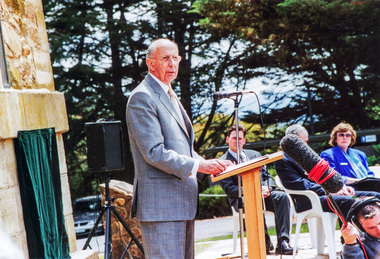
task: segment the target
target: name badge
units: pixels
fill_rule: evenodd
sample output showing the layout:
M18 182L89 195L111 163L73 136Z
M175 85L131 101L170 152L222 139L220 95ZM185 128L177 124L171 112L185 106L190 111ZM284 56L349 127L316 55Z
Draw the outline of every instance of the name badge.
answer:
M341 162L340 165L348 165L348 163L346 162Z

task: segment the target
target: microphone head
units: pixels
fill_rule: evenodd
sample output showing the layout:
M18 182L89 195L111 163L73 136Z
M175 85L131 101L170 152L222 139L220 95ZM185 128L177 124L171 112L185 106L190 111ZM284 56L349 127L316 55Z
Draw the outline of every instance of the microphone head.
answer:
M333 174L325 181L326 182L320 184L324 189L327 192L331 193L335 193L342 189L344 183L343 179L339 173L330 167L329 167L326 172L322 175L321 180L322 180L326 177L331 173Z
M296 135L292 134L288 134L280 141L280 145L284 152L302 168L308 173L319 163L321 159L316 152L311 149L305 142ZM328 166L327 170L315 181L323 187L326 192L332 193L336 193L343 187L344 183L342 178L340 174L333 169ZM309 179L314 181L314 175L312 179L309 174ZM327 163L328 162L322 161L321 162ZM322 181L322 183L319 182Z
M283 151L302 168L307 172L310 172L311 170L321 159L305 142L296 135L292 134L288 134L280 141L280 145Z

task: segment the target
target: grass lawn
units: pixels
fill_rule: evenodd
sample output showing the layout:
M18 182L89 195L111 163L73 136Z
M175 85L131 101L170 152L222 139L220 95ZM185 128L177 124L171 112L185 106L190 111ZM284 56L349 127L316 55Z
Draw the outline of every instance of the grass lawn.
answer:
M221 240L231 239L233 238L232 235L227 235L225 236L215 237L198 240L195 243L195 254L198 254L205 250L214 244L214 242ZM303 224L302 223L300 233L307 233L309 232L308 227L307 223ZM268 233L270 236L274 236L276 235L276 231L275 228L270 228L269 230L268 228ZM291 233L294 234L296 226L294 225L293 224ZM240 234L238 232L238 238L240 238ZM245 236L246 238L246 234L245 232Z

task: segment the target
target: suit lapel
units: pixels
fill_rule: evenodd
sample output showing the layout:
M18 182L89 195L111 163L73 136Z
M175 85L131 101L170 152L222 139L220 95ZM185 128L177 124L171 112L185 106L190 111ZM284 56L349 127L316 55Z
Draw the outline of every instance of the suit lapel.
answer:
M236 163L237 165L237 160L228 150L227 153L226 159ZM232 178L233 182L237 185L238 185L238 181L240 181L238 179L239 175L233 175Z
M226 159L231 161L237 163L237 159L228 151L227 150L227 155Z
M190 119L186 111L182 105L181 102L178 101L181 112L184 120L186 129L187 129L186 134L187 132L189 137L189 134L192 140L194 139L193 130L192 124Z
M227 157L226 157L227 159L232 161L233 162L237 163L237 159L228 151L227 152ZM242 151L244 154L248 159L249 160L253 159L254 157L255 159L255 156L249 155L248 156L246 152L244 152L244 148Z
M180 109L186 125L183 125L182 121L179 116L180 116L176 111L176 110L171 102L169 97L167 93L165 93L161 86L149 75L145 78L147 82L158 96L159 99L166 108L168 111L175 119L180 126L184 133L191 138L191 141L193 141L193 131L190 120L185 111L181 103L177 100L179 104Z

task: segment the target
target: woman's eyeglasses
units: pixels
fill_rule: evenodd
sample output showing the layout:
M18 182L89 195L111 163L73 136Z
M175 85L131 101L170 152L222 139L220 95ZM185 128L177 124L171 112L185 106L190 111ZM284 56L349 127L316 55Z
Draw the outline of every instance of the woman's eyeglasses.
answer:
M337 133L337 136L341 137L345 137L348 138L352 137L352 134L350 133Z

